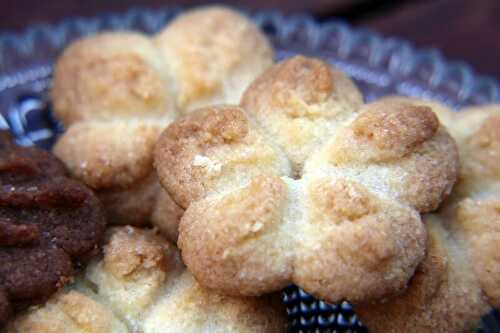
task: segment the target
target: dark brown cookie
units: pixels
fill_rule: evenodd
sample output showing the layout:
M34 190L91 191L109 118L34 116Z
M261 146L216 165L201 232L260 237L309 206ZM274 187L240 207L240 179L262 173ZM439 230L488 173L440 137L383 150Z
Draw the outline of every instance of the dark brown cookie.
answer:
M46 299L70 280L74 272L74 264L84 261L97 252L97 248L105 229L105 221L101 205L92 191L78 181L68 178L68 174L63 164L48 152L35 148L16 147L9 134L0 131L0 263L0 328L10 315L13 304L28 304Z
M63 163L48 152L35 147L19 147L13 141L8 131L0 131L0 183L5 184L15 184L19 182L34 180L37 178L49 178L53 176L66 176L68 173Z

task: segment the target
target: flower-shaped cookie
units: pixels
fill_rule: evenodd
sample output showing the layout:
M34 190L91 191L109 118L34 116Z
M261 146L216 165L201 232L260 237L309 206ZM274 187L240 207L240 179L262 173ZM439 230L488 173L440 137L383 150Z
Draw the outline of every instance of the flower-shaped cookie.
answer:
M301 57L296 57L273 66L255 81L245 93L240 106L216 106L198 110L174 122L163 132L156 146L155 164L162 185L179 205L186 209L179 226L179 243L184 261L197 280L206 287L230 294L257 295L277 290L292 282L318 297L333 302L345 299L357 302L380 298L403 289L424 255L426 235L419 213L434 210L449 193L455 181L458 163L455 144L439 123L431 108L407 103L378 102L362 105L361 94L348 78L322 61Z
M30 310L10 324L6 333L25 332L111 333L126 333L229 332L253 332L270 333L286 331L286 312L277 295L263 298L242 298L223 296L204 289L197 283L181 263L177 250L162 238L150 230L143 230L130 227L117 227L109 231L103 259L92 262L83 276L65 290L49 300L44 306Z
M56 116L63 122L67 129L55 146L54 151L67 165L73 174L97 191L105 206L112 222L141 225L150 221L152 210L165 210L175 206L167 194L161 195L165 200L157 199L160 188L153 170L153 148L161 131L180 114L188 111L193 107L214 101L238 103L242 92L255 76L271 65L273 60L273 51L265 36L249 20L233 11L218 7L208 7L188 12L180 16L153 38L130 32L109 32L85 38L74 43L66 49L56 64L51 95ZM163 225L166 221L178 218L179 208L170 210L176 212L168 219L163 218L159 223Z
M454 113L440 106L438 114L457 141L462 165L458 182L452 195L438 214L428 214L425 218L430 237L426 258L419 266L407 289L403 294L381 304L358 306L357 311L363 321L372 332L469 332L477 327L481 317L494 307L500 307L500 114L500 106L465 109L458 113ZM430 102L411 100L415 103L426 104Z

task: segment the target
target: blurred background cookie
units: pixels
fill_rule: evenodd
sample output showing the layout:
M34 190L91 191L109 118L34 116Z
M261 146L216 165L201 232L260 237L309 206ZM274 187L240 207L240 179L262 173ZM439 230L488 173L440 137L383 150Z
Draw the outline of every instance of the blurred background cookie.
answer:
M274 51L266 36L249 20L241 14L229 8L220 6L209 6L192 10L180 15L164 28L155 38L155 42L173 73L176 86L176 98L179 109L187 112L201 106L221 103L232 104L238 103L243 92L255 77L272 65L274 58Z
M151 222L154 205L160 189L153 170L153 148L161 131L180 114L184 113L197 106L218 103L238 102L244 89L255 77L272 64L274 55L272 47L267 39L250 20L235 11L222 7L206 7L186 12L179 16L152 39L144 35L130 32L110 32L84 38L72 44L63 52L55 67L51 97L56 117L62 121L66 130L54 147L54 153L65 162L72 174L96 191L105 204L106 212L111 223L146 225ZM178 214L174 213L168 220L178 220ZM164 201L169 200L168 193L163 193Z
M58 60L54 70L54 77L51 95L56 116L67 126L77 121L92 119L113 119L118 116L167 117L176 111L171 76L158 50L147 36L138 33L128 32L109 32L99 34L81 39L68 46Z

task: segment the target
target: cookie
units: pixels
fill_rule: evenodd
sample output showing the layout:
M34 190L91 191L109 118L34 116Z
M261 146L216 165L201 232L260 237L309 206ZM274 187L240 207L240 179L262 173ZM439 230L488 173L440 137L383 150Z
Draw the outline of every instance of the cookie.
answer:
M407 289L400 295L378 303L358 305L356 310L364 324L373 332L467 332L476 329L482 316L500 305L500 194L498 166L500 162L500 107L494 106L465 109L455 114L441 106L442 117L458 144L461 160L459 179L452 194L438 212L424 216L430 239L426 257L419 266Z
M231 295L262 295L294 283L320 299L335 302L345 299L356 302L383 298L403 290L425 254L426 232L419 213L434 211L450 193L458 173L458 156L455 144L430 107L404 102L377 102L362 105L360 94L353 82L321 60L297 56L273 66L254 82L243 95L242 104L208 107L197 110L171 124L162 134L156 146L155 165L162 186L185 211L179 227L179 243L186 266L203 286Z
M1 132L0 137L0 260L2 264L0 268L0 312L4 320L13 304L23 305L45 300L52 294L69 282L74 274L75 263L83 263L96 253L105 227L105 220L101 205L95 195L83 184L70 178L62 163L49 153L37 148L26 148L16 146L7 132Z
M429 240L425 258L420 264L410 282L406 291L399 296L391 298L382 303L367 304L355 306L355 311L371 332L413 332L417 333L432 332L470 332L476 329L482 316L491 309L482 293L479 282L472 268L470 259L464 250L442 225L442 221L436 216L425 216L426 225L429 235Z
M181 112L185 113L202 106L223 103L238 103L243 92L254 78L272 65L274 56L273 48L265 35L247 18L234 10L221 6L207 6L185 12L177 17L154 37L154 41L172 71L174 80L176 84L176 100Z
M31 309L9 325L7 332L43 332L54 327L64 328L64 332L72 333L89 332L110 333L125 332L163 333L174 332L286 332L286 312L278 294L262 298L247 298L223 296L201 287L184 267L180 260L178 252L175 247L151 230L139 229L131 227L116 227L109 230L104 248L104 257L91 263L83 275L75 283L53 297L44 306Z
M66 131L55 144L54 153L67 165L72 175L92 188L105 203L106 212L111 223L121 223L141 226L151 223L155 199L159 194L159 188L153 167L153 149L160 132L180 115L187 112L196 106L218 103L238 102L243 91L254 78L273 63L273 51L268 40L250 20L234 11L223 7L211 6L186 12L176 18L157 35L152 37L132 32L106 32L83 38L68 46L58 60L55 67L51 98L56 116L66 126ZM176 213L167 219L177 219Z
M500 105L487 106L465 109L457 114L457 120L452 131L456 136L463 162L455 192L443 213L448 228L455 233L469 253L473 266L482 288L490 303L495 307L500 307L500 147Z

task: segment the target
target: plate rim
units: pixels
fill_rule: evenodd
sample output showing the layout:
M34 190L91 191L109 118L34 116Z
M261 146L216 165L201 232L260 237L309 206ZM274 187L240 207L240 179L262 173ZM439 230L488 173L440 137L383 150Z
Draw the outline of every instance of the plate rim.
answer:
M436 48L416 48L411 41L389 36L385 36L365 28L355 27L339 19L328 19L320 22L314 19L310 14L304 13L286 15L276 11L250 11L232 6L226 6L242 12L251 17L261 28L270 23L278 28L276 32L280 39L285 40L299 28L305 28L309 38L307 47L312 50L321 50L320 40L331 33L337 33L342 39L342 52L347 55L360 43L370 46L365 59L368 63L377 63L377 58L385 53L392 59L380 67L387 72L396 73L406 79L422 66L428 66L432 71L428 83L430 87L437 88L451 78L460 86L456 87L458 98L464 101L478 94L483 94L487 103L500 102L500 82L493 76L479 75L464 61L448 60ZM42 37L50 43L50 47L60 51L70 40L65 30L74 29L82 36L101 30L102 21L110 22L111 29L122 30L137 20L143 20L152 27L168 20L189 7L167 5L155 10L142 7L132 7L124 12L99 14L89 17L71 16L54 23L35 24L21 32L0 32L0 94L18 85L45 78L50 75L53 60L31 67L27 66L8 73L3 62L4 57L13 54L21 59L35 60L30 57L34 50L36 39Z

